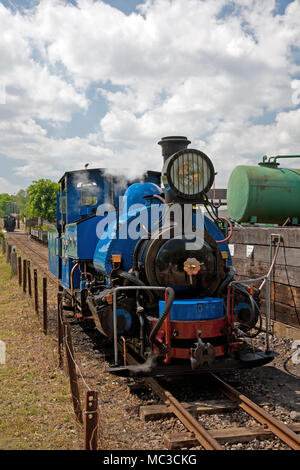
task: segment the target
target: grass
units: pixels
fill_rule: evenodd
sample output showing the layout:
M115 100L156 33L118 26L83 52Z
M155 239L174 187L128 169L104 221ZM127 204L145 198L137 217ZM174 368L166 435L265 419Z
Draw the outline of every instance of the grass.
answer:
M82 449L82 442L81 429L75 421L70 395L68 378L57 366L57 345L53 338L43 335L41 324L34 312L32 301L19 288L16 277L12 277L10 267L5 262L4 257L0 254L0 339L6 343L6 364L0 366L0 449Z

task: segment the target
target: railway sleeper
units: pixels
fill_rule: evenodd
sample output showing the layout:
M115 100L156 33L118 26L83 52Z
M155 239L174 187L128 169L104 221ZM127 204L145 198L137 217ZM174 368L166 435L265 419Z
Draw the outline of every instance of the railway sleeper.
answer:
M229 400L210 400L206 402L198 401L185 403L181 403L190 413L201 414L209 414L220 413L237 409L238 405L237 403ZM169 406L162 404L157 405L140 406L140 418L144 421L152 421L162 419L167 419L171 417L175 416Z
M266 429L262 426L252 426L250 427L241 427L221 429L209 430L210 435L217 440L221 444L247 443L255 439L264 440L271 439L275 436L270 430ZM199 442L192 433L188 432L182 433L167 433L164 437L164 443L167 449L170 450L195 447L199 446ZM300 433L300 424L295 424L290 426L291 430L298 434Z

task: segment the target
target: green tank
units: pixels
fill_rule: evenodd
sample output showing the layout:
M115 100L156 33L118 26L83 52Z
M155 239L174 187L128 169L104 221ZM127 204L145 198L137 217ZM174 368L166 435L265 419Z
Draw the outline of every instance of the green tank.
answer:
M299 158L298 154L297 156L282 156L270 157L268 161L266 156L263 157L263 161L257 166L237 166L233 171L229 180L227 192L227 204L230 217L235 221L242 223L248 223L283 224L289 217L292 223L297 224L300 222L300 169L296 169L278 168L277 158Z

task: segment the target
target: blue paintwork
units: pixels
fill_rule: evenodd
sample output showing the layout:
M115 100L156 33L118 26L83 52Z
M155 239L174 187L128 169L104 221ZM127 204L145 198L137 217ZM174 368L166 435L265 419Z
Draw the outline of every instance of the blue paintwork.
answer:
M49 269L58 279L60 270L59 267L61 264L61 278L62 284L66 289L70 289L70 273L75 261L83 261L92 260L98 240L97 227L99 222L104 216L97 215L97 208L102 204L107 203L111 204L111 210L113 210L113 205L118 211L119 203L119 198L124 196L124 192L131 183L123 179L121 182L114 177L109 175L109 170L97 169L66 172L60 181L61 187L61 191L57 198L57 223L58 235L61 234L55 242L50 235L49 256ZM97 203L92 205L83 205L82 196L82 184L88 184L91 189L92 195L97 199ZM145 181L151 181L160 184L160 173L149 171L141 178ZM80 276L77 267L74 276L74 288L79 288ZM65 226L64 233L61 233L63 223Z
M138 239L145 235L145 231L141 228L141 237L134 239L128 236L128 227L132 221L136 219L137 215L136 210L132 210L132 204L143 204L138 213L140 217L144 216L147 220L147 224L148 230L151 226L151 216L150 212L151 206L145 197L155 194L161 194L163 190L153 183L138 183L129 187L124 196L125 202L124 206L119 218L119 230L117 230L117 224L116 219L109 224L106 231L99 239L94 255L94 265L97 270L106 273L110 273L112 269L111 258L113 254L121 254L122 258L123 270L128 271L132 266L134 249ZM153 199L152 202L161 206L162 202L158 199Z
M96 209L100 204L109 203L118 209L119 205L119 197L123 196L125 191L132 182L122 179L121 183L116 177L110 176L110 170L106 169L89 169L70 172L66 172L60 181L61 185L65 181L65 188L61 195L66 200L66 212L60 213L60 202L61 196L58 197L57 222L59 228L61 219L68 224L72 223L83 217L87 217L96 213ZM82 204L82 183L92 185L93 195L97 198L97 202L93 205L86 206ZM148 171L142 179L156 184L160 184L160 172Z
M65 288L70 289L70 273L76 261L88 261L92 260L96 269L108 275L112 269L111 258L113 254L120 254L122 258L123 269L129 271L132 266L134 249L139 238L146 234L142 227L137 239L128 236L128 227L133 221L146 220L147 229L151 229L151 223L157 224L157 221L151 221L151 207L154 203L159 206L163 204L159 199L148 197L155 194L162 195L162 190L160 186L160 175L156 172L149 172L144 179L145 183L134 183L129 186L129 182L124 181L121 186L113 177L109 176L107 170L92 169L65 173L61 180L63 190L57 199L57 228L61 230L61 221L65 223L65 231L58 239L58 234L49 236L49 269L58 279L59 275L59 267L61 263L61 271L62 283ZM81 183L89 183L97 200L97 204L86 206L82 204ZM225 238L213 221L204 216L205 228L214 239L219 240ZM96 209L105 203L111 204L110 223L106 224L106 214L100 214ZM233 264L227 243L219 244L220 250L228 253L227 265ZM74 288L80 288L80 274L77 268L74 273ZM131 208L132 204L142 204L139 210ZM64 199L61 205L61 195ZM61 210L64 205L67 210ZM116 216L119 208L120 215ZM117 209L113 211L113 205Z
M219 298L212 298L208 297L202 299L174 300L173 304L170 311L170 316L171 320L176 321L195 321L210 320L224 317L224 303L223 299ZM165 306L165 301L159 301L159 316L161 316Z
M98 239L96 231L98 223L103 217L93 216L87 219L82 219L75 223L66 226L65 232L61 238L62 248L62 285L69 290L71 288L70 279L70 274L75 262L79 261L82 262L92 260L96 245L97 245ZM80 288L80 273L78 267L74 272L73 280L75 289Z
M75 223L67 225L65 229L64 239L66 244L66 248L64 252L66 256L77 259L84 260L92 260L96 246L98 241L97 230L97 224L103 217L93 216L86 219L82 219Z
M69 290L71 289L70 277L72 268L74 267L74 260L71 258L67 257L63 257L62 266L62 276L61 283L63 287ZM80 285L80 279L81 275L79 269L75 268L73 275L73 285L74 289L79 289Z
M143 184L134 184L128 188L124 196L127 203L124 207L119 219L119 231L117 231L117 224L115 220L110 223L103 234L100 238L94 253L94 265L97 270L107 274L111 273L112 267L111 259L113 254L120 254L122 257L123 269L128 272L132 267L134 250L139 238L143 237L145 232L141 229L141 236L137 239L133 239L127 235L125 228L129 226L132 221L138 216L136 210L130 210L131 204L145 204L147 200L145 196L152 194L161 194L161 189L155 185L145 183ZM224 235L215 223L204 215L204 222L207 232L216 240L224 240ZM139 216L144 214L148 221L147 227L150 228L152 223L157 221L151 221L150 212L151 207L149 199L148 205L139 211ZM228 267L232 265L232 260L227 242L219 244L220 250L227 252L228 256L227 263ZM156 199L152 199L152 203L163 204L160 200ZM126 234L125 240L119 237L120 233ZM196 216L193 221L196 223Z
M48 268L51 273L57 278L59 277L59 235L57 231L55 232L48 232Z

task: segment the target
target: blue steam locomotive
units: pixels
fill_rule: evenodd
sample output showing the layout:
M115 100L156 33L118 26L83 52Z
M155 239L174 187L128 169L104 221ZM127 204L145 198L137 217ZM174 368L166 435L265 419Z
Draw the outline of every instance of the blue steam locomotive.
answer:
M64 308L71 310L79 322L92 321L100 333L112 341L114 348L114 361L109 370L118 375L149 375L197 373L215 370L259 366L269 362L274 358L272 353L249 348L247 338L257 336L261 329L261 316L259 308L259 291L233 279L235 272L227 242L230 236L231 223L218 216L215 208L206 195L215 178L213 163L202 151L188 148L190 142L185 136L163 137L159 143L162 149L163 165L162 172L147 171L142 177L132 182L122 176L105 169L89 169L66 172L60 180L60 193L57 199L57 231L48 233L49 269L58 279L63 296ZM119 346L128 348L141 358L141 365L135 366L120 363ZM203 213L204 207L209 213Z

